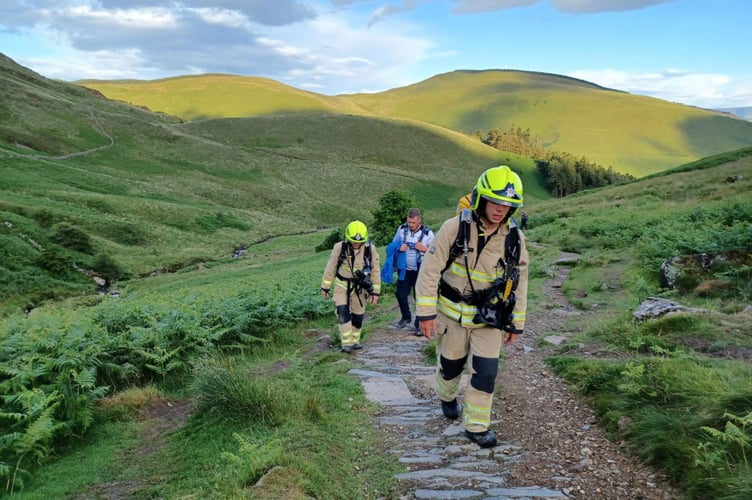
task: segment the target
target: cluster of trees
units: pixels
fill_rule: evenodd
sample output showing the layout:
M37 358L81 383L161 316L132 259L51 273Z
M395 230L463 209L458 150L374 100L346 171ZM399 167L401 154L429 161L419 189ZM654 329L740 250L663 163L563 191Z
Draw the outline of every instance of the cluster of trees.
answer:
M408 210L412 207L417 206L415 199L409 194L398 189L394 189L382 195L379 199L378 206L372 211L373 221L368 223L369 237L375 244L385 246L390 243L397 229L405 220ZM324 241L315 247L315 252L330 251L337 242L343 240L345 227L333 229L327 236Z
M563 197L587 189L600 187L636 179L631 174L621 174L614 171L612 167L606 168L588 161L585 157L577 158L568 153L552 152L546 155L546 159L536 160L537 169L542 175L547 186L555 197Z
M534 159L536 163L538 172L542 175L546 186L555 197L563 197L587 189L602 187L635 179L633 175L616 173L611 166L607 168L589 161L583 156L578 158L571 154L553 151L546 151L540 138L532 134L530 130L512 126L508 130L492 129L484 136L482 132L477 130L471 134L476 137L482 142L494 148Z
M491 129L485 136L478 130L472 134L480 139L483 143L500 150L507 151L522 156L533 158L543 158L545 154L545 149L539 137L533 135L529 129L514 128L512 125L508 130L503 131L497 128Z

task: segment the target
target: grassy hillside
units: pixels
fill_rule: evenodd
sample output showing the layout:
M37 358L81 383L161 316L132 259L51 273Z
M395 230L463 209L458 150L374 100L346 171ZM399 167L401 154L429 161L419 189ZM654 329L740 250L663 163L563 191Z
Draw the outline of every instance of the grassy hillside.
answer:
M515 127L528 128L545 143L546 147L584 157L603 166L640 177L705 157L752 144L752 123L725 114L604 88L584 81L550 74L502 70L458 71L439 75L416 84L379 93L346 95L329 97L299 90L258 78L209 75L137 82L102 81L81 83L111 97L190 119L201 117L234 117L311 110L405 118L430 123L465 133Z
M297 89L269 79L257 77L245 77L223 74L207 74L198 76L186 76L149 81L131 80L83 80L75 82L85 87L98 90L109 98L163 112L189 120L228 117L238 117L297 112L329 112L344 113L358 111L351 104L343 100Z
M76 282L75 290L90 285L91 280L71 271L73 263L90 270L97 255L108 255L132 277L231 258L232 252L277 236L317 232L321 228L340 227L354 218L369 221L381 195L397 187L413 196L426 211L426 222L438 222L453 211L458 197L469 190L480 172L503 161L520 171L527 188L527 199L547 198L529 160L503 154L453 131L417 122L325 113L294 114L188 122L103 98L100 94L75 85L50 81L5 59L0 70L1 87L0 120L0 215L7 224L0 227L4 255L4 306L14 310L60 294L66 283ZM55 269L39 269L41 263Z
M348 96L357 105L376 114L409 118L467 132L478 129L485 132L493 128L507 129L512 126L530 130L541 138L546 147L583 156L604 166L639 177L698 159L752 144L752 123L715 112L599 87L589 83L560 76L516 71L489 70L485 71L457 71L440 75L413 85L376 94L363 94Z

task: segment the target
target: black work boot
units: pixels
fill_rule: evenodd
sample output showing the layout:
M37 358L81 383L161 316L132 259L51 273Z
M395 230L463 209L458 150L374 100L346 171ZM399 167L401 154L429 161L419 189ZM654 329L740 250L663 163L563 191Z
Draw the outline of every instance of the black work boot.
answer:
M489 430L484 431L480 432L472 432L465 429L465 435L472 441L478 444L482 448L488 448L493 447L497 445L497 438L494 432Z
M456 398L449 402L441 401L441 406L443 414L447 419L455 420L459 417L461 408Z

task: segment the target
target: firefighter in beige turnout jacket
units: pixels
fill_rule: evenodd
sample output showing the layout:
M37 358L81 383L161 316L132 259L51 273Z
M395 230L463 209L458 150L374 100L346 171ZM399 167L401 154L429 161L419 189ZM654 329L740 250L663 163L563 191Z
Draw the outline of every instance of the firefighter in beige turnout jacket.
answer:
M505 270L505 240L510 231L511 216L523 203L521 179L507 165L488 169L481 175L473 192L468 255L459 255L444 272L460 227L460 216L452 217L442 225L424 259L416 286L416 304L421 333L430 340L436 336L438 362L436 380L436 389L445 417L459 419L461 408L457 400L461 376L467 363L471 377L465 396L463 418L466 436L482 447L491 447L497 444L495 432L489 430L492 403L502 344L511 344L524 331L528 286L527 271L528 255L524 238L520 231L518 282L515 292L516 300L511 317L512 321L501 328L477 321L479 309L473 298L474 292L488 289Z
M360 341L366 303L376 304L380 294L381 283L379 255L376 248L368 239L368 233L365 224L359 221L353 221L345 228L345 240L334 245L322 277L321 286L322 296L327 299L333 296L341 341L341 351L348 353L362 348Z

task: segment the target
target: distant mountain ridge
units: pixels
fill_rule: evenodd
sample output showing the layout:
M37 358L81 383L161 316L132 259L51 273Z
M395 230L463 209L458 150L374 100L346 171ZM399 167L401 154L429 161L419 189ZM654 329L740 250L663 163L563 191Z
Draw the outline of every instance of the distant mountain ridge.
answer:
M377 93L328 96L293 88L269 79L228 75L204 75L147 81L80 81L81 85L98 90L106 96L191 120L224 117L257 116L282 113L315 112L357 114L404 118L433 124L464 133L479 131L484 134L493 129L521 128L540 138L547 148L566 152L624 173L642 176L665 170L703 157L752 145L752 123L723 113L627 93L573 78L545 73L502 69L498 70L459 70L434 76L418 83Z
M747 107L740 107L724 108L720 108L715 110L724 113L729 113L746 120L752 120L752 106Z

